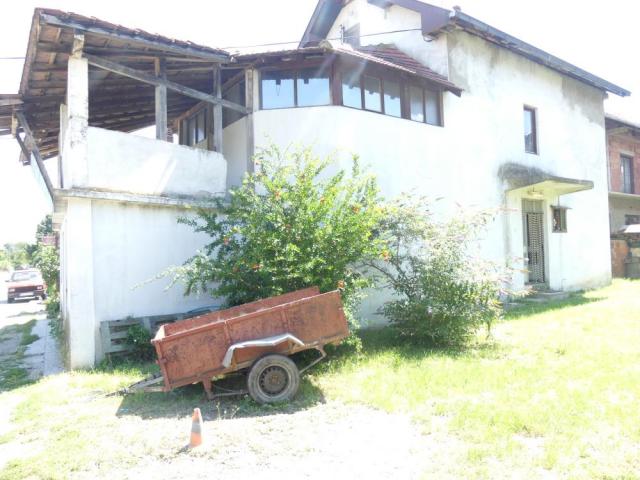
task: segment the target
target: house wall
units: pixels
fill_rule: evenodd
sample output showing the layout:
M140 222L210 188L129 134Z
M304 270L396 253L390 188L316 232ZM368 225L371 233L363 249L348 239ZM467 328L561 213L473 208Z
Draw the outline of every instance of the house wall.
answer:
M224 155L227 161L227 188L240 186L247 167L247 117L244 117L227 126L223 131L223 135Z
M506 207L509 211L495 220L482 240L482 253L485 257L523 269L523 234L521 204L526 192L507 193L509 186L497 176L501 166L509 162L543 170L551 175L593 181L594 189L559 197L551 188L543 194L544 203L548 284L554 289L571 290L593 287L609 283L611 276L608 232L606 155L604 128L603 93L459 30L447 35L449 76L452 81L465 89L461 98L444 93L444 128L338 106L260 111L254 114L256 146L264 145L268 138L283 146L298 143L312 145L319 156L335 152L343 164L350 153L356 153L377 174L383 194L390 198L407 191L442 199L435 207L442 215L454 215L457 203L467 207L494 208ZM537 108L539 155L524 152L523 105ZM551 233L550 204L569 207L567 233ZM516 272L514 287L523 287L525 276ZM370 299L368 309L370 314L378 302ZM336 22L344 21L346 8Z

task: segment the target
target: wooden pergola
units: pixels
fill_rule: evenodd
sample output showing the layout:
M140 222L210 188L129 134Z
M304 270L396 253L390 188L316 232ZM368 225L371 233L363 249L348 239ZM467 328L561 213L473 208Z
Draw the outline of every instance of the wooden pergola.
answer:
M222 107L248 113L247 107L221 99L224 84L238 73L223 67L231 61L229 54L222 50L203 46L113 24L97 19L50 9L35 9L19 94L0 95L0 135L15 134L23 152L22 160L28 163L32 153L38 163L59 154L60 106L66 102L68 77L68 60L73 56L86 58L89 64L89 125L118 131L129 132L156 124L156 138L167 140L170 122L202 100L212 104L213 150L222 151Z

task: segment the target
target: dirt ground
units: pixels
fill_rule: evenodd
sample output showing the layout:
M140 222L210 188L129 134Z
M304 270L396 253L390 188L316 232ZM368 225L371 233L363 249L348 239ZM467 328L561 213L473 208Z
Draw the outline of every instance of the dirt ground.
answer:
M455 450L451 437L437 434L423 435L407 417L390 414L361 406L327 403L289 414L275 414L266 416L205 421L204 428L205 444L192 451L171 450L171 446L188 439L190 424L184 419L136 419L137 422L152 422L148 429L167 432L165 436L157 441L166 443L167 450L163 458L158 458L157 453L161 446L148 445L156 454L140 461L136 466L119 469L108 468L104 471L98 463L92 469L72 478L90 479L105 478L138 479L142 478L167 479L201 478L248 479L257 474L266 479L345 478L390 479L405 479L422 478L421 474L428 465L433 473L433 466L440 463L439 457ZM140 426L133 424L129 426L134 432ZM448 478L445 471L438 478Z

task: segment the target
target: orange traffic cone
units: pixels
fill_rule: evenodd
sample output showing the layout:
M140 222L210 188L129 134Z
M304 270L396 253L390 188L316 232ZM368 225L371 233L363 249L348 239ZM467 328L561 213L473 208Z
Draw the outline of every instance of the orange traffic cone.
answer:
M203 420L201 414L200 408L195 408L193 412L192 419L192 425L190 439L189 447L192 448L196 447L202 444L202 428Z

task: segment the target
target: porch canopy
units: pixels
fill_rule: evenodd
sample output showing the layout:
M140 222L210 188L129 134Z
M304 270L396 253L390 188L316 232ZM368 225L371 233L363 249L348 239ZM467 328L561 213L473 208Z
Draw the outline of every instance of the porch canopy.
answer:
M523 165L512 163L508 163L501 167L498 174L506 184L506 192L519 192L527 194L529 196L564 195L581 191L593 189L594 185L592 181L557 176L535 167L528 167Z
M201 100L216 102L214 82L223 82L230 72L221 72L221 66L230 62L230 55L222 50L199 45L109 23L95 18L49 9L35 9L19 93L15 95L0 95L0 135L15 134L25 130L21 123L12 126L12 120L20 110L32 134L35 145L43 159L57 156L60 124L60 104L66 103L67 83L67 64L75 46L82 48L82 56L89 60L89 125L98 127L128 132L156 124L157 88L164 85L167 90L165 110L168 123ZM157 69L161 60L162 70Z

